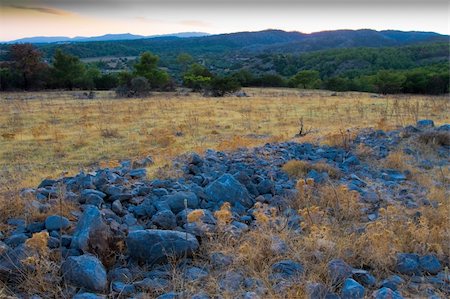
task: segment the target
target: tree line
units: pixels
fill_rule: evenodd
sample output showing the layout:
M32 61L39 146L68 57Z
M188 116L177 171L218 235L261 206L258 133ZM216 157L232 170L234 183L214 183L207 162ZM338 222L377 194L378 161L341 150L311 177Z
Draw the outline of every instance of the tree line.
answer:
M181 86L213 96L221 96L238 90L242 87L287 87L307 89L326 89L336 91L361 91L383 93L400 93L443 94L449 92L449 62L438 61L421 66L416 66L410 62L412 55L417 59L431 59L441 52L443 47L433 46L431 55L429 47L422 49L418 46L410 49L408 54L398 57L397 65L393 64L395 50L389 49L377 56L375 51L363 49L333 50L307 54L307 58L288 55L261 55L262 62L271 62L276 70L257 71L253 68L242 67L236 71L217 73L213 73L204 65L196 62L191 55L184 53L179 54L174 62L180 73L170 74L166 68L161 68L159 57L149 52L142 53L130 69L118 72L102 72L95 63L84 63L76 56L66 53L58 49L50 60L46 61L41 53L32 44L18 44L10 46L8 60L0 64L0 90L34 90L51 89L116 90L118 95L128 97L147 95L151 91L169 91ZM371 60L371 68L365 67L360 63ZM352 65L347 64L348 55L353 55ZM397 69L403 66L407 69Z

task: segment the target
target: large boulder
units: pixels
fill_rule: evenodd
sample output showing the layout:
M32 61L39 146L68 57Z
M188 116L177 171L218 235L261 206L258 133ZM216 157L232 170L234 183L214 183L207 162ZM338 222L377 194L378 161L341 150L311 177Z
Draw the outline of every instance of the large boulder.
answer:
M195 209L199 207L199 201L195 193L191 192L188 192L180 191L169 195L163 196L161 200L166 201L172 211L176 214L185 209L185 201L186 199L187 208L190 208Z
M89 254L85 254L80 256L71 256L66 259L63 264L62 267L63 274L66 281L76 286L84 288L88 290L95 291L104 291L107 286L107 274L105 269L101 262L94 256Z
M360 299L364 298L365 288L357 282L351 278L347 278L344 283L342 290L342 298L356 299Z
M76 228L73 235L71 246L73 248L82 250L84 252L88 252L89 246L89 241L91 232L97 231L101 231L104 226L106 225L103 221L101 214L98 208L94 206L87 205L82 215L79 220Z
M57 215L50 215L52 216L48 216L45 221L45 227L48 231L65 229L69 227L70 225L70 221L65 217Z
M327 266L328 268L328 272L331 279L332 284L334 285L338 285L344 282L347 278L351 276L353 268L347 264L347 263L340 259L334 259L329 262Z
M397 258L396 271L402 274L412 275L414 274L418 274L420 273L419 264L419 256L416 254L403 253L399 253L398 255L397 253Z
M246 188L230 174L224 174L205 188L205 192L209 199L215 201L219 203L228 202L233 205L238 203L247 208L253 207L253 202Z
M137 230L129 233L126 242L130 257L141 262L143 262L151 264L166 261L169 256L181 257L185 254L191 255L199 246L197 239L191 234L177 231L163 230Z

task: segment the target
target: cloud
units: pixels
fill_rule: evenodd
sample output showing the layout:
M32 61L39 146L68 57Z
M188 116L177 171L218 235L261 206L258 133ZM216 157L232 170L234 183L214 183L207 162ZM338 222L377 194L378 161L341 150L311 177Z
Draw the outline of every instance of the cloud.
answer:
M25 10L37 12L42 13L55 15L62 16L66 16L71 15L71 13L67 11L59 9L52 8L46 7L33 7L17 5L9 5L10 8L21 10Z

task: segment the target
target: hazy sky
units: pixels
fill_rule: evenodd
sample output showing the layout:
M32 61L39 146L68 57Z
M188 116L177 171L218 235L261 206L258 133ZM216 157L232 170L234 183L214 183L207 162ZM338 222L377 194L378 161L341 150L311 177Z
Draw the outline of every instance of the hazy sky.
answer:
M94 36L109 33L128 33L146 35L193 31L213 33L224 33L242 31L253 31L271 28L292 31L299 31L307 33L324 30L369 28L379 30L387 29L431 31L450 34L449 23L449 1L436 1L432 0L412 1L401 0L381 1L358 0L344 1L318 0L314 1L290 0L231 0L227 1L223 0L130 0L126 1L112 0L0 0L0 40L5 41L23 37L38 36Z

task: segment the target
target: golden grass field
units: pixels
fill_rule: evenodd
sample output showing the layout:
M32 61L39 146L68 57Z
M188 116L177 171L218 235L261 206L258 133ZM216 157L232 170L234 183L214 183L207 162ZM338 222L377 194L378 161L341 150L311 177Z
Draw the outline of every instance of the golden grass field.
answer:
M112 92L98 92L95 100L75 99L75 92L2 93L0 105L0 159L1 223L12 216L23 215L25 206L19 204L18 192L21 188L34 187L45 177L58 177L65 173L71 174L100 166L116 165L120 160L141 158L151 154L156 163L149 170L149 176L158 175L158 168L168 169L173 158L188 151L201 152L208 148L224 150L259 145L273 141L293 140L342 145L345 136L353 135L360 128L373 127L385 130L414 123L419 119L430 118L438 125L450 122L450 103L448 97L403 95L375 97L364 93L339 93L285 89L246 89L247 97L206 98L196 94L185 96L174 93L156 93L147 98L117 100ZM433 169L425 173L415 172L400 151L377 163L401 169L407 168L411 170L417 183L429 187L429 197L436 200L441 204L439 210L423 206L420 226L410 222L404 207L392 205L380 210L380 218L367 226L367 232L361 235L350 234L359 224L359 204L346 188L317 187L322 198L312 198L308 191L303 192L304 185L297 186L301 195L295 208L308 215L304 224L304 234L295 236L272 225L270 217L265 216L263 208L255 216L259 224L258 228L235 240L219 235L204 242L202 254L219 251L237 256L232 266L267 283L269 266L280 257L271 255L267 248L274 236L283 240L293 249L287 256L303 261L307 270L307 281L319 281L327 283L326 264L332 258L343 258L355 266L370 265L379 279L389 274L396 252L435 252L441 257L448 256L449 222L448 181L443 174L441 186L429 186L441 169ZM181 273L175 273L173 280L174 289L195 290L199 287L214 292L218 277L212 276L200 286L193 284L185 285L180 278ZM336 193L347 208L339 212L339 219L324 217L325 208L334 204ZM23 282L22 289L32 288L37 293L52 287L43 281L35 278ZM291 289L290 298L304 298L305 285ZM294 138L299 130L300 119L309 132L305 137ZM229 213L225 210L217 212L216 217L226 222ZM291 171L300 173L310 166L303 163ZM51 266L44 264L43 273L51 272ZM53 294L60 294L60 289L52 289ZM276 294L270 293L271 298L278 298ZM65 207L65 212L76 207Z
M301 91L289 89L247 89L248 98L227 97L223 98L208 98L195 94L183 96L172 93L154 94L148 98L130 99L116 99L112 92L98 92L95 100L76 99L74 92L2 93L0 105L0 168L5 177L22 187L36 186L44 177L58 177L64 172L72 173L95 166L113 164L119 160L139 158L150 154L156 162L155 168L169 163L174 156L189 151L201 152L207 148L224 149L263 144L269 141L291 140L299 129L299 120L303 118L304 128L313 130L303 140L324 140L341 131L367 127L379 127L383 129L413 123L420 118L431 118L438 124L450 121L449 109L450 105L447 97L416 96L390 96L374 98L365 93L339 93L333 97L331 92L322 91Z

